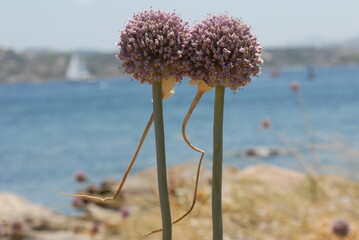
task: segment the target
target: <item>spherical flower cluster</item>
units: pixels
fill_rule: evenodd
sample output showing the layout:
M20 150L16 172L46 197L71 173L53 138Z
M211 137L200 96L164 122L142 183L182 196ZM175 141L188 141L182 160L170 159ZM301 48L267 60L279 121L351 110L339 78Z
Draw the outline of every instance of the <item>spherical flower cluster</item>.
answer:
M190 36L187 22L183 22L181 18L174 13L168 13L158 10L151 10L134 14L133 19L129 20L126 27L120 34L120 40L117 44L120 48L120 52L117 56L123 63L122 67L124 67L126 73L133 74L133 78L138 80L142 83L146 82L151 83L154 81L159 81L171 79L175 81L181 81L185 65L183 59Z
M87 181L87 177L85 173L83 172L77 172L75 175L75 180L80 183L86 182Z
M23 226L24 227L22 222L20 221L14 221L13 223L12 221L11 228L13 232L21 232L23 230Z
M332 224L331 229L334 234L339 237L345 237L349 234L350 230L350 226L349 222L345 219L340 218L335 220L334 220Z
M261 127L262 129L266 129L270 128L271 124L270 120L266 119L264 119L261 123Z
M250 76L257 76L260 72L260 66L263 62L260 56L262 48L255 35L250 33L250 28L237 18L231 17L227 15L221 15L219 16L211 16L205 19L194 26L191 31L191 41L188 47L188 57L191 68L187 75L194 79L203 80L211 87L220 86L229 87L234 91L250 82Z
M292 82L291 85L291 89L293 92L297 92L299 90L300 86L298 82Z
M94 222L92 226L91 231L90 231L92 235L97 235L95 234L99 233L100 229L100 223L96 222Z
M121 207L120 212L123 218L128 218L131 214L131 212L129 208L122 208Z
M85 205L85 201L81 198L75 198L74 200L73 198L72 205L74 208L83 208Z

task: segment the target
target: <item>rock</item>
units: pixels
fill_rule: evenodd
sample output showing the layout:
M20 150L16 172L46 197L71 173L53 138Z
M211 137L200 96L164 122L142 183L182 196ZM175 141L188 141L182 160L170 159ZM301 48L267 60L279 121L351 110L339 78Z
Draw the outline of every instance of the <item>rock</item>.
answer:
M21 239L39 239L36 237L38 232L48 232L65 231L71 233L75 231L80 232L87 232L91 225L91 222L84 221L80 219L62 215L61 214L57 214L50 210L37 204L29 202L17 195L12 193L0 192L0 227L6 233L3 235L11 237L14 233L23 236ZM74 238L66 238L70 240Z
M333 219L337 219L339 213L350 222L352 228L348 240L359 239L358 221L352 209L358 209L357 192L359 183L334 176L321 176L317 183L321 190L317 192L318 196L314 202L311 196L313 191L306 175L301 173L278 167L262 164L240 169L224 165L223 171L223 220L226 227L227 239L280 239L286 236L291 239L330 239L334 236L330 229L330 224ZM13 239L9 229L17 230L15 236L21 236L23 240L84 240L105 239L109 240L122 239L140 239L140 235L154 230L161 226L161 220L155 168L137 173L129 177L125 185L121 203L119 209L115 209L89 202L86 204L84 214L81 218L68 217L54 213L46 208L28 202L17 195L6 193L0 193L0 240ZM199 239L210 239L212 231L211 212L211 172L203 166L201 173L196 205L193 210L180 224L176 224L173 228L173 240L184 239L192 240ZM180 217L190 208L194 190L195 176L197 168L196 164L183 164L168 168L168 178L171 208L173 219ZM92 188L99 192L115 191L118 186L118 181L107 181ZM158 239L161 235L152 235L150 239ZM9 220L19 221L24 224L14 223ZM310 237L302 233L311 233Z
M50 219L55 222L63 222L67 220L66 216L61 216L54 213L48 209L36 204L27 201L21 197L15 194L11 193L7 193L1 192L0 195L0 220L10 222L14 221L23 220L28 221L31 226L36 228L41 226L45 224Z
M45 232L37 234L36 239L37 240L89 240L93 239L92 237L87 235L79 234L74 233L65 231L61 231L57 232Z
M305 178L305 175L295 171L274 166L264 164L261 164L248 167L239 172L237 177L240 179L243 178L254 178L261 181L280 187L293 187Z
M284 150L281 149L277 147L260 146L256 147L253 147L246 149L243 155L246 157L256 157L263 158L267 157L272 156L283 154Z

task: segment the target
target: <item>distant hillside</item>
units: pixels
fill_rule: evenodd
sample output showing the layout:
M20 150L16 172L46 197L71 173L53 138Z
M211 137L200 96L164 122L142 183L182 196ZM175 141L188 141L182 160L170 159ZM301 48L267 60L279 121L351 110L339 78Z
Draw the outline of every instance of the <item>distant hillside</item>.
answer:
M309 47L291 48L265 49L263 54L264 62L264 67L281 67L298 66L317 65L321 66L326 65L334 65L355 64L359 64L359 46L357 47L346 48L337 46L335 47L313 48Z
M67 53L48 51L27 51L19 53L9 50L0 49L0 82L45 81L50 80L61 80L65 78L65 74L69 61L71 57L71 53ZM120 64L119 60L115 57L115 53L111 54L107 53L87 53L83 55L89 70L93 76L98 78L103 77L119 77L123 76L123 71L119 69Z
M59 80L64 79L65 74L68 63L72 53L68 53L49 51L33 51L15 52L11 50L0 49L0 82L44 81ZM306 47L298 48L287 48L265 49L263 54L264 62L263 69L271 67L280 68L295 66L320 65L358 64L359 64L359 47L354 47L347 48L336 46L337 47L313 48ZM109 77L123 77L123 70L118 68L121 64L115 56L116 53L96 53L85 53L84 57L91 74L98 78Z

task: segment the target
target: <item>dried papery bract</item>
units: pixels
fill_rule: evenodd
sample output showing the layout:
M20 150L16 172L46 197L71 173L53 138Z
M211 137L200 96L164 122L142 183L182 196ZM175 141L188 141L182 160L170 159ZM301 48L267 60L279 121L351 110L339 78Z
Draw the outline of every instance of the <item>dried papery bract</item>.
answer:
M191 207L190 208L187 212L175 221L173 222L175 223L179 222L181 220L189 214L193 209L196 201L196 197L197 193L199 179L201 166L205 152L202 149L198 148L192 144L191 143L188 139L186 135L186 128L188 121L189 120L191 116L193 111L199 102L204 93L211 90L213 88L208 86L205 82L197 80L191 80L189 84L197 85L197 92L195 97L191 104L191 105L183 121L182 126L182 136L185 141L187 145L197 152L201 153L197 169L196 178L195 184L194 195Z
M263 62L260 55L262 48L255 35L250 33L250 28L239 19L224 14L219 16L210 16L195 25L191 31L191 40L188 53L190 68L187 75L193 79L203 80L209 87L215 87L214 119L213 132L213 166L212 177L213 181L212 188L212 213L213 239L218 240L223 239L222 208L222 175L223 153L223 121L224 99L225 87L228 87L234 91L244 86L251 81L250 76L257 76L260 72L260 66Z

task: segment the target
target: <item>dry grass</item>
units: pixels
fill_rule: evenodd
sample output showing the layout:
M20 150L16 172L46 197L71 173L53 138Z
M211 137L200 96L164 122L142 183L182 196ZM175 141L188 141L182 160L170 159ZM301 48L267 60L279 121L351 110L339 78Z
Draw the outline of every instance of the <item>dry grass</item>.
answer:
M291 171L270 166L258 165L240 171L234 168L228 168L224 169L223 199L224 239L259 240L272 240L289 239L302 240L340 239L331 233L331 227L332 221L338 218L345 218L351 223L351 231L346 240L359 240L359 183L344 178L333 176L322 176L316 180L317 185L313 189L313 181L304 175ZM139 232L143 234L160 227L160 212L155 183L154 171L151 170L140 174L130 179L122 200L124 206L131 210L131 215L125 219L116 211L104 210L91 204L86 218L102 220L103 224L102 231L94 239L161 239L161 233L154 234L148 237L141 237ZM197 203L192 213L185 219L173 227L173 239L195 240L200 239L211 239L210 184L210 175L208 171L204 171L201 177ZM195 167L187 165L179 165L170 170L170 188L173 219L186 211L192 200ZM141 189L147 188L144 194L139 194L134 183L138 183L142 182Z

